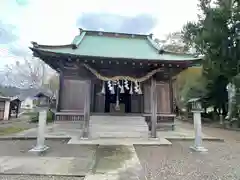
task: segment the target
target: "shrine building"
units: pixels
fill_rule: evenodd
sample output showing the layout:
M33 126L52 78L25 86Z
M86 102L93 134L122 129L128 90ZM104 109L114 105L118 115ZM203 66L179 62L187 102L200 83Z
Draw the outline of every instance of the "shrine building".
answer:
M146 117L146 121L150 122L151 126L152 136L156 137L156 124L162 121L167 122L172 122L175 116L174 111L173 82L176 75L185 69L202 60L190 54L184 54L165 51L154 41L152 35L119 33L115 32L91 31L80 29L79 33L70 44L62 45L41 45L36 42L32 42L33 47L31 49L35 57L39 58L59 73L60 82L57 102L56 121L65 120L84 120L86 128L88 127L90 116L105 114L103 115L130 116L137 115Z

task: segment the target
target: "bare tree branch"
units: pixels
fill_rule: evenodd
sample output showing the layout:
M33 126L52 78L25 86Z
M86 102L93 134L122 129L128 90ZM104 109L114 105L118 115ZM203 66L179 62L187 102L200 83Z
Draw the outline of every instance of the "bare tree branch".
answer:
M51 72L50 68L46 68L46 65L40 60L36 58L33 58L29 59L25 58L23 63L18 62L17 60L15 64L6 66L4 72L5 80L4 84L6 84L22 88L30 88L28 87L38 88L42 87L42 86L46 80L46 78L45 74Z

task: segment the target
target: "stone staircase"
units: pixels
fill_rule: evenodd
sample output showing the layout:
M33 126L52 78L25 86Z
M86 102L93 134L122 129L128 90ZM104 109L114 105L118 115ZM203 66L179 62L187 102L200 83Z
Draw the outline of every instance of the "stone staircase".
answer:
M138 116L106 116L108 115L96 116L96 115L90 117L90 122L89 126L90 134L90 138L94 139L97 138L148 138L148 127L145 121L144 117Z

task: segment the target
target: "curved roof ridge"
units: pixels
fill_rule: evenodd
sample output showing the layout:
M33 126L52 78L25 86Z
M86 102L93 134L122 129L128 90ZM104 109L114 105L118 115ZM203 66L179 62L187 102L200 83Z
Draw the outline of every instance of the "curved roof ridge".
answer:
M152 34L151 34L147 36L147 40L149 41L152 46L153 47L159 52L163 49L159 46L160 45L156 43L152 38Z
M79 33L81 34L76 36L75 37L72 42L72 44L76 46L76 48L79 46L83 39L86 34L86 32L84 31Z
M172 51L166 50L165 51L163 47L164 54L165 53L167 53L179 55L187 55L192 56L196 57L194 56L198 57L198 55L190 53L185 52L187 53L179 52Z
M147 34L136 33L132 33L118 32L111 31L97 30L88 30L81 28L79 28L80 32L81 33L86 32L101 33L117 34L122 35L126 35L133 36L131 35L138 36L143 36L147 37L149 35Z
M161 47L160 46L158 43L153 40L151 36L153 35L151 33L148 37L147 35L147 38L151 44L155 49L159 51L160 55L162 53L166 53L180 55L187 55L192 56L196 57L194 56L198 57L197 55L189 53L177 52L166 50L165 50L163 45L163 48Z

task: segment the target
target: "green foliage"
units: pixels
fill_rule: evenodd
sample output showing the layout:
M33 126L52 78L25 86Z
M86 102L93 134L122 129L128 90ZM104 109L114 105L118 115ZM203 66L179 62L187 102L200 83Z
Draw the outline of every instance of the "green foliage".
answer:
M39 113L37 112L33 112L28 114L30 117L30 122L35 123L39 122L38 121L38 119Z
M199 20L196 22L188 22L184 27L182 32L184 41L187 45L195 48L199 54L205 55L203 62L203 75L207 81L206 86L207 90L206 99L213 104L216 108L222 108L226 105L227 97L226 86L229 81L233 77L239 72L240 56L240 33L240 21L239 23L240 15L240 8L239 1L234 2L234 3L230 0L217 0L213 7L210 0L199 0L199 6L201 10L201 15L199 15Z
M233 78L233 83L235 84L236 88L236 103L238 111L240 111L240 72L238 75Z
M205 81L204 77L199 77L197 78L193 81L187 81L187 83L186 83L181 91L181 94L184 101L183 103L186 104L188 100L192 99L193 98L204 98L207 92L206 85L206 79Z
M34 112L30 114L30 122L34 123L38 123L39 117L39 112ZM50 109L47 113L47 123L50 123L54 121L54 114Z

